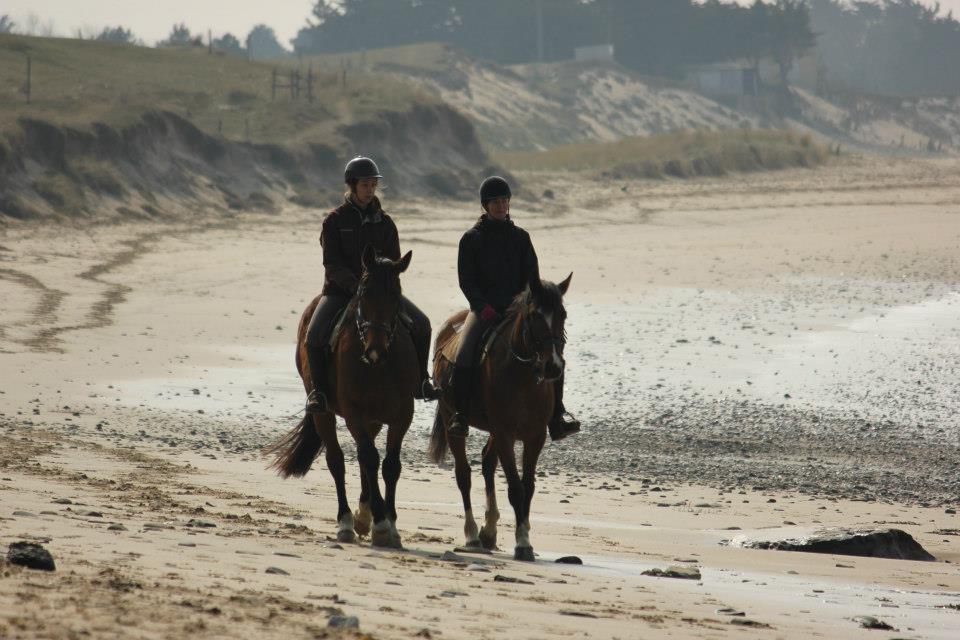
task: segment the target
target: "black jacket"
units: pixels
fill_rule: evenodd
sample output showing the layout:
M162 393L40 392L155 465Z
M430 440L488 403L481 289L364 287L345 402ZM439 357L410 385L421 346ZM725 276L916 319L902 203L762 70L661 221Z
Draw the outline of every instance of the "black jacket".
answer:
M539 277L538 260L528 233L508 219L499 222L483 214L474 226L462 236L459 246L458 267L459 285L467 298L472 311L479 312L488 304L502 314L516 295L525 289L532 278Z
M323 264L325 268L325 280L322 293L351 297L356 291L362 271L362 252L367 244L372 244L381 255L396 261L401 257L397 227L391 218L382 211L379 200L375 198L364 212L348 200L324 218L320 240L323 250Z

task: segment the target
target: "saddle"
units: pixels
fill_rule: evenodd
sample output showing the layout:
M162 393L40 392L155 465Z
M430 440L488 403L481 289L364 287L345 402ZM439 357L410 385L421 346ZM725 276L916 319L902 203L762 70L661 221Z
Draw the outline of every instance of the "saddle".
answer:
M453 371L459 346L461 333L464 323L469 311L462 310L447 320L441 327L437 334L434 352L434 382L443 389L447 389L451 387ZM499 322L486 329L479 340L480 348L480 354L475 364L478 368L487 358L496 339L510 322L511 318L504 318Z

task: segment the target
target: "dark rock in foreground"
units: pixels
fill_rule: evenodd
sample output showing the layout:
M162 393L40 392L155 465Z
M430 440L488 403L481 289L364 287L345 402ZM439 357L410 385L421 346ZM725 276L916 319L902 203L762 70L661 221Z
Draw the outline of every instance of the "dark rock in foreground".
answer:
M34 569L49 571L55 571L55 564L52 555L42 545L31 542L21 542L10 543L7 555L7 560L12 564L19 565Z
M928 552L909 534L899 529L861 530L835 528L815 530L795 537L773 538L762 539L754 536L741 536L731 541L731 545L746 548L791 551L880 558L927 561L936 561L935 557Z

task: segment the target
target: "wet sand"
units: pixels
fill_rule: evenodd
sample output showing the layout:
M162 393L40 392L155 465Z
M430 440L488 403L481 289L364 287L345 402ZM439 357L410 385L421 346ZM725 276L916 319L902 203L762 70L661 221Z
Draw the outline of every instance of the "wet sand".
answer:
M932 532L958 529L956 515L944 512L960 500L958 398L960 230L960 175L957 161L858 159L843 166L711 180L598 184L580 177L524 174L527 189L553 189L557 199L516 199L513 216L533 234L545 277L556 280L575 272L569 296L568 404L585 423L585 433L545 449L532 518L536 565L511 561L513 517L502 485L500 547L489 573L438 557L462 542L461 511L451 469L435 469L424 457L433 408L421 403L406 442L399 525L407 552L373 551L365 544L333 550L335 495L322 460L303 481L280 481L266 471L258 450L294 424L303 399L291 346L300 311L322 282L317 236L322 213L293 209L275 215L102 227L8 228L0 236L0 367L0 430L4 443L0 543L31 535L47 538L60 570L51 576L8 567L0 585L0 631L16 637L62 637L85 629L100 637L120 636L144 595L156 605L143 637L179 637L186 634L321 636L333 607L360 618L362 631L377 637L410 637L420 632L447 637L633 636L639 628L670 637L802 637L864 634L850 618L866 613L887 620L905 637L949 637L959 614L941 606L960 603L960 574L953 565L739 550L718 545L738 528L896 523L941 560L958 560L960 537ZM461 304L455 273L456 242L477 214L472 203L390 202L405 248L415 253L403 287L437 325ZM676 563L696 559L701 581L641 577L640 570ZM729 605L759 623L747 631L716 611ZM585 567L556 566L548 561L566 553L582 556ZM492 582L497 573L533 581L534 585ZM358 481L348 474L348 489L355 501ZM122 522L127 531L106 531L110 522ZM186 526L192 517L217 526ZM90 506L53 504L60 497ZM264 574L271 565L290 574Z

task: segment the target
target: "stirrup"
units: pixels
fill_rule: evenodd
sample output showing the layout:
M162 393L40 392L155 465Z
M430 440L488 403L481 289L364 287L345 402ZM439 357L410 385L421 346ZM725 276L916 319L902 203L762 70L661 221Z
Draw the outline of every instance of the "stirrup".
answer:
M581 423L577 420L568 411L563 411L551 421L548 427L549 434L552 441L558 441L568 436L579 432L581 428Z
M429 377L424 377L421 383L421 385L414 397L426 401L434 401L440 399L442 396L442 391L438 390L432 383Z
M328 402L324 393L316 389L312 389L308 395L305 408L306 415L317 415L327 412L328 408Z
M453 437L467 437L469 428L465 418L462 414L458 412L453 417L447 428L448 436Z

